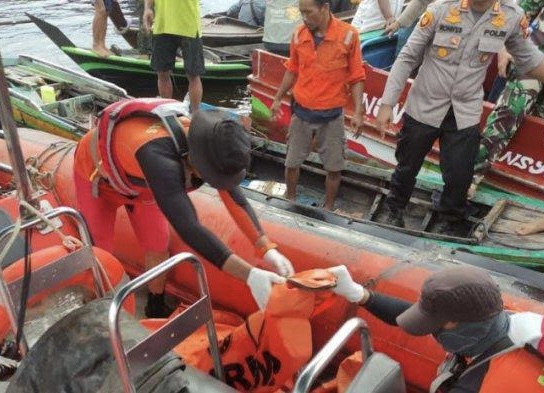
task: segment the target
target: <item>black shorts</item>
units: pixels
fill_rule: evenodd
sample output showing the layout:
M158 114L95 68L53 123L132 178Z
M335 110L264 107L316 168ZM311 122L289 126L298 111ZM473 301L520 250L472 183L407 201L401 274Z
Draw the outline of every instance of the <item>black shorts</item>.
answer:
M200 37L194 38L168 34L153 35L151 66L157 72L173 70L178 49L181 48L186 75L197 76L204 75L204 62L202 41Z

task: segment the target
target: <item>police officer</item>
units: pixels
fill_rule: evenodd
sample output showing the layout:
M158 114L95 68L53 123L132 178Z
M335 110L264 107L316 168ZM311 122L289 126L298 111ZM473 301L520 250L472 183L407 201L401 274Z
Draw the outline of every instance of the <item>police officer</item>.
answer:
M408 95L403 127L399 133L396 154L398 163L391 180L391 190L386 201L390 211L387 222L392 225L404 226L404 209L409 200L418 173L426 156L437 138L440 143L440 164L445 187L435 208L449 217L466 216L466 195L472 179L474 163L479 144L479 124L482 110L483 92L482 85L489 65L494 55L505 46L512 55L520 73L544 81L544 56L528 38L528 22L522 10L510 0L442 0L430 5L395 62L386 85L376 123L383 136L392 115L392 107L396 104L412 70L421 65L419 72Z

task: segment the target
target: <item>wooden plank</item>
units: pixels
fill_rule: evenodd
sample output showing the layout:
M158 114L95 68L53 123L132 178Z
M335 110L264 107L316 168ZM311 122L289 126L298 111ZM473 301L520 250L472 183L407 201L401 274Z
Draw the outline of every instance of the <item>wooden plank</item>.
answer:
M374 200L367 214L366 219L372 222L375 218L376 214L378 211L384 196L382 193L376 193L375 196Z
M515 229L519 226L520 222L518 221L510 220L499 218L492 227L490 231L490 237L503 239L514 247L528 247L532 249L540 247L544 250L544 232L526 236L520 236L515 233Z
M523 236L513 235L505 233L492 233L489 237L484 239L483 245L490 246L494 246L501 245L505 247L510 247L516 249L522 249L538 251L539 250L544 250L544 237L537 235Z
M544 213L533 209L516 206L509 204L505 210L501 217L510 220L520 222L525 222L532 221L536 219L544 217Z
M474 230L473 235L479 242L483 241L486 235L486 227L489 231L491 229L498 218L502 214L505 209L507 205L507 201L501 200L496 203L482 221L482 225L480 225Z
M42 85L46 83L44 79L40 77L23 71L17 68L14 67L6 69L6 78L11 81L20 85L23 85L30 88L36 87L36 85Z

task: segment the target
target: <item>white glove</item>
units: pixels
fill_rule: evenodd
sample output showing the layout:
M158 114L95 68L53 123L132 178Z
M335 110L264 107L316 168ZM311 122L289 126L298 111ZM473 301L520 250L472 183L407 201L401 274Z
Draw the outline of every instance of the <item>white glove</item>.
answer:
M271 248L265 253L263 257L264 261L268 263L272 268L276 272L280 275L284 277L288 277L294 275L294 269L290 261L282 254L275 248Z
M360 302L364 297L368 298L369 293L363 286L354 282L348 270L345 265L341 265L325 269L337 277L337 286L331 289L336 294L345 298L350 302Z
M249 273L246 283L249 287L254 298L257 304L262 311L265 308L268 302L272 287L272 284L285 284L286 279L272 272L257 268L252 268Z

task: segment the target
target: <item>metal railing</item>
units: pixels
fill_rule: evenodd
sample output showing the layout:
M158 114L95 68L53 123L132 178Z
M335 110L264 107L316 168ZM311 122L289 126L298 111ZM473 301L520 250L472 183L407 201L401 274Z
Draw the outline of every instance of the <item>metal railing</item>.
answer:
M111 342L125 393L136 393L132 379L147 368L204 324L206 324L211 353L216 377L224 382L224 376L213 318L212 309L205 272L201 262L193 255L189 253L181 253L168 259L157 266L149 270L122 287L114 297L109 312L109 325ZM189 262L197 272L200 292L200 298L179 315L168 321L165 325L131 348L125 351L119 326L120 311L123 303L129 295L159 276L185 261Z
M84 246L79 250L69 254L33 272L33 278L30 285L29 292L29 297L49 287L54 287L59 283L89 268L92 272L96 288L97 295L101 297L105 295L105 290L100 271L93 254L91 238L82 215L74 209L67 207L60 207L42 214L48 219L53 219L62 215L66 215L73 219L77 225L80 237ZM0 265L0 299L5 306L13 333L17 336L18 330L17 315L21 310L16 309L14 298L18 298L22 285L22 278L7 284L3 274L3 270ZM38 217L33 217L22 222L19 227L19 231L35 227L44 222ZM17 225L11 225L0 230L0 245L16 229ZM28 345L23 334L20 345L21 353L25 356L28 350Z
M370 357L373 351L370 339L369 329L367 324L362 318L352 318L345 323L338 331L323 347L318 353L304 368L300 373L294 386L293 393L307 393L316 379L325 368L356 331L360 331L361 335L361 346L366 358Z

